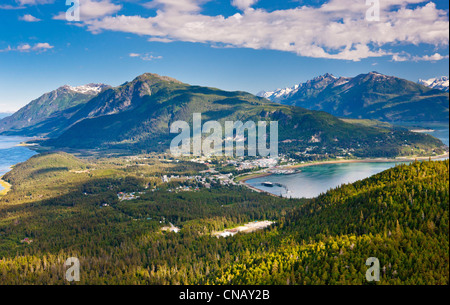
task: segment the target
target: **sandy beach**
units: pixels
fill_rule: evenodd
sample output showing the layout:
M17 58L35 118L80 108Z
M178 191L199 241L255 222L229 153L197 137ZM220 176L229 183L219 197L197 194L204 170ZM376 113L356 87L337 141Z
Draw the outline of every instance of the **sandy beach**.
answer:
M1 190L0 191L0 196L4 195L11 189L11 185L5 181L0 178L0 185L5 189Z

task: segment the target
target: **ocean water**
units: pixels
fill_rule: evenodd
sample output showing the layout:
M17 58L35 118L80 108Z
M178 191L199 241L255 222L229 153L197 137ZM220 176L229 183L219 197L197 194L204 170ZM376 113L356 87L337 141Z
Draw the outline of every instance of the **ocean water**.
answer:
M13 136L0 136L0 176L1 176L10 171L10 167L15 164L23 162L27 160L32 156L36 154L35 152L26 147L18 146L21 142L28 140L28 138ZM0 190L4 189L0 185Z
M247 183L256 188L279 196L297 198L312 198L316 197L322 193L346 183L352 183L364 179L388 169L401 162L394 162L372 163L366 162L364 163L353 163L329 164L310 166L302 168L300 173L289 175L276 175L248 180ZM428 133L440 139L444 144L449 145L449 126L445 124L430 124L423 127L431 128L435 131ZM264 182L270 182L278 184L273 187L267 187L261 184Z

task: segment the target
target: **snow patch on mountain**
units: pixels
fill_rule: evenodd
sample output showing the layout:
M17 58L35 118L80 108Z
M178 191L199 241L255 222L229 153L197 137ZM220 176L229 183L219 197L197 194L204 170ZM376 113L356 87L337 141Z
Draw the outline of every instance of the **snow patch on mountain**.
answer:
M389 80L396 78L395 77L382 74L378 72L374 71L370 72L368 74L374 81L381 82Z
M262 91L256 94L257 96L265 98L275 102L279 102L288 98L294 95L298 92L303 89L318 87L325 87L329 85L329 84L340 85L344 84L350 80L344 77L339 78L331 74L327 73L325 75L319 76L315 78L304 83L301 83L292 87L281 88L271 91Z
M430 88L437 89L444 91L449 92L449 77L445 76L443 76L439 78L433 78L426 80L419 79L418 84L420 84L426 86Z
M108 87L107 85L103 84L98 84L90 83L90 84L74 87L67 85L63 86L62 88L73 91L78 93L85 94L92 94L92 95L100 93L104 88Z
M266 98L272 100L284 99L298 92L298 87L299 89L300 85L296 85L292 87L283 88L279 88L273 91L262 91L257 94L258 96Z

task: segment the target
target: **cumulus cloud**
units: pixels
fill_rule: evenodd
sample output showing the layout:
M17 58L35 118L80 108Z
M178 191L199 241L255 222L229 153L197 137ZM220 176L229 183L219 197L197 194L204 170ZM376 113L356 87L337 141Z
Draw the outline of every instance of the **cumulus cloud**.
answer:
M438 47L447 46L449 42L448 30L449 26L448 12L437 9L433 2L426 3L422 0L388 0L380 1L380 22L370 22L366 19L367 1L355 0L331 0L318 7L302 5L293 9L278 10L270 12L260 8L250 9L258 0L230 0L241 12L228 17L220 15L212 16L202 14L201 7L207 0L155 0L144 4L147 8L157 8L156 16L150 17L120 15L111 16L112 12L118 12L117 8L107 13L99 14L94 18L86 18L84 24L88 30L94 33L110 30L148 36L148 40L165 42L178 41L208 43L214 46L240 47L256 49L266 49L292 52L305 57L340 59L357 61L370 57L391 56L401 61L402 56L389 51L390 47L397 44L430 44ZM110 4L110 0L102 0ZM412 7L407 4L417 4Z
M80 8L80 20L87 20L99 18L106 16L112 15L118 12L122 7L122 5L117 5L111 2L111 0L80 0L79 10ZM58 20L66 20L66 12L62 12L57 15L52 18Z
M401 53L395 53L397 54L392 54L392 61L398 62L402 62L409 61L411 60L411 56L409 54Z
M37 49L37 51L41 50L45 50L54 48L54 46L53 46L48 43L36 43L33 47L32 49L36 51Z
M232 0L232 5L240 9L241 10L245 10L249 8L257 2L259 1L257 0Z
M28 14L23 15L25 16L19 17L19 21L20 20L28 22L37 22L42 20L40 19L39 19L29 14Z
M413 60L418 61L440 61L438 60L448 59L449 57L448 55L444 56L438 53L436 53L432 55L416 56L413 57Z
M411 61L438 61L449 58L449 55L442 55L438 53L435 53L431 55L416 56L412 56L412 55L405 52L401 53L398 53L392 54L392 61L400 62Z
M130 53L129 56L135 58L140 58L141 60L148 61L158 60L164 58L161 56L156 56L151 53L146 53L142 54L138 53Z
M26 52L32 49L31 45L27 44L21 44L23 45L19 45L16 50L20 52Z

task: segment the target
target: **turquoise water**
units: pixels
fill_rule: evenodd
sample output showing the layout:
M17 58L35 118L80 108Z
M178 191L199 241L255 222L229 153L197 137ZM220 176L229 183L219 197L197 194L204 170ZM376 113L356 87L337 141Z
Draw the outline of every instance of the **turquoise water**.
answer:
M279 196L297 198L313 198L328 190L339 186L346 183L351 183L366 178L395 166L396 163L382 162L384 163L355 163L329 164L310 166L301 168L301 172L296 174L288 175L275 175L248 180L247 183L252 186ZM266 187L261 184L266 181L280 184L283 186Z
M1 176L10 170L10 166L14 165L18 163L23 162L27 160L32 156L36 154L34 151L32 151L26 147L16 146L28 138L13 136L0 136L0 176ZM4 188L0 186L0 191Z
M313 198L329 190L346 183L352 183L356 181L361 180L393 167L401 162L385 162L381 163L354 163L332 164L318 165L301 168L301 172L293 175L276 175L248 180L247 183L252 186L259 189L279 196L297 198ZM440 139L448 146L449 144L449 125L437 124L426 126L432 128L436 131L428 133ZM272 187L266 187L261 184L266 181L279 184Z

